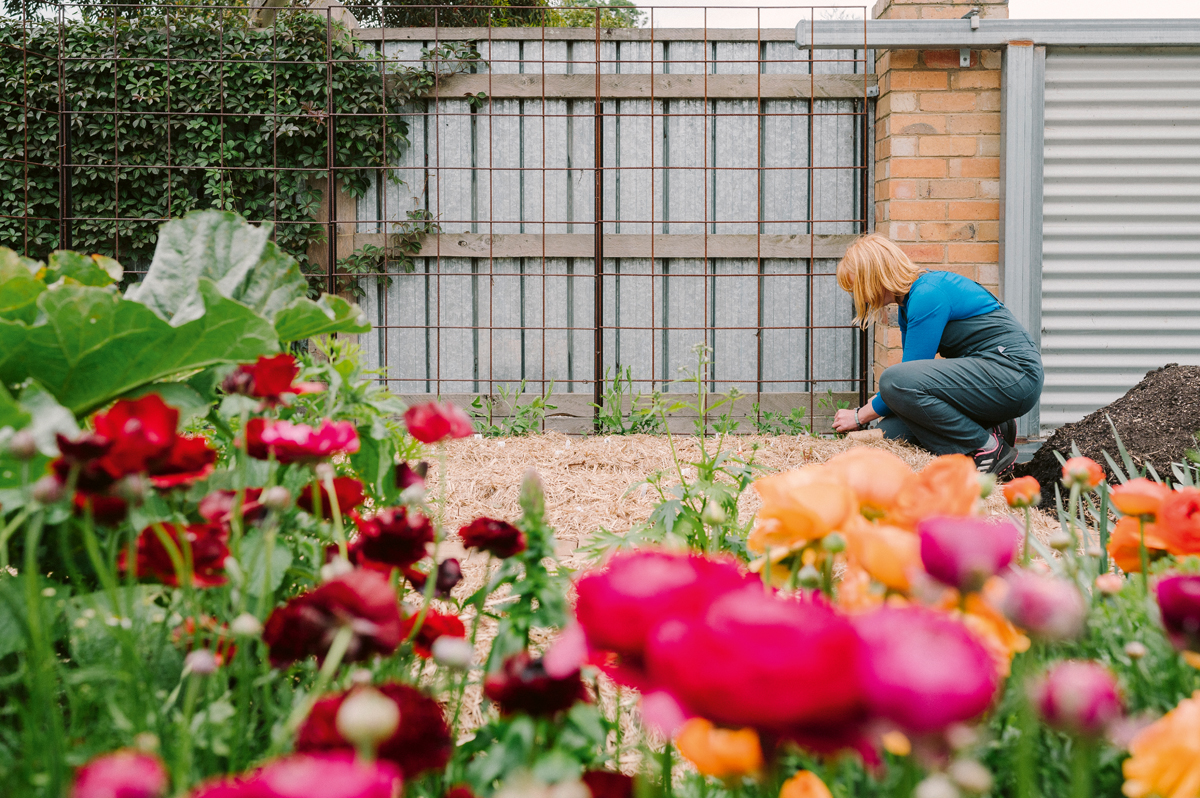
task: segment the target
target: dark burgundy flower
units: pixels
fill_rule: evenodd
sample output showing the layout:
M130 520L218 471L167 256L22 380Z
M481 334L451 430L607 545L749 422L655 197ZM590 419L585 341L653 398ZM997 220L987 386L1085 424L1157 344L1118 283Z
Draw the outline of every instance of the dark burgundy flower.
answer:
M228 524L233 516L237 492L232 490L220 490L209 494L200 500L198 507L199 514L209 522L220 524ZM242 518L244 522L253 522L265 516L267 509L260 501L263 488L246 488L243 495Z
M1200 651L1200 574L1166 576L1157 583L1156 594L1163 625L1171 642L1176 649L1183 651Z
M370 519L354 518L360 533L350 545L351 560L360 565L389 573L392 568L407 568L428 555L427 545L434 541L435 531L429 519L418 511L400 507L383 509Z
M588 788L593 798L633 798L633 778L626 774L610 771L590 770L584 772L581 779Z
M504 521L483 517L475 520L459 530L464 547L480 549L502 559L508 558L525 550L527 545L525 534L515 526Z
M212 471L218 455L217 451L209 447L209 441L202 436L176 436L164 459L153 464L149 469L152 484L155 488L166 489L188 485L209 475Z
M97 414L92 421L96 435L113 442L111 446L99 460L103 467L114 478L147 471L151 463L167 455L175 441L179 411L165 404L158 394L150 394L135 400L118 400L107 413Z
M433 596L444 599L449 598L454 587L461 581L462 575L461 566L455 558L449 558L439 563ZM423 592L430 575L410 565L400 570L416 591Z
M432 645L438 638L445 636L466 638L466 630L461 620L455 615L442 613L432 608L428 608L420 627L412 641L415 653L424 658L432 658ZM418 612L403 620L402 639L408 639L419 616Z
M156 798L166 791L168 784L168 774L161 761L156 756L132 750L119 750L95 758L80 768L71 791L71 798Z
M452 748L450 733L439 704L415 688L405 684L394 682L381 685L374 688L397 704L400 714L400 724L394 733L380 745L376 753L379 758L393 763L400 769L405 780L411 780L426 772L443 769L449 760ZM317 701L297 736L296 751L303 752L342 750L353 751L353 747L338 731L336 721L338 711L352 690L323 697Z
M410 487L416 487L425 488L428 469L428 463L422 460L412 467L407 461L400 464L396 470L396 487L402 491Z
M477 798L469 786L459 784L450 788L443 794L443 798Z
M68 465L85 465L101 457L112 447L113 441L94 433L85 432L75 439L69 439L60 433L55 436L59 450Z
M193 571L191 576L192 584L198 587L209 587L225 584L227 580L224 574L224 561L230 554L227 546L228 532L223 525L206 523L189 525L183 529L183 539L190 548ZM136 577L152 576L167 585L179 586L178 575L170 554L155 527L146 527L140 534L136 543ZM186 562L179 524L164 523L160 525ZM126 567L124 549L119 556L119 562L122 568Z
M260 356L254 364L242 364L223 381L222 388L226 393L235 393L265 399L267 403L273 405L281 403L283 393L299 393L301 389L292 384L299 372L299 368L293 356L286 353L273 356Z
M447 439L468 437L474 434L470 418L463 410L449 403L431 402L409 408L404 415L405 422L410 434L419 441L428 444L437 443Z
M252 432L248 423L247 434L248 444L256 436L262 447L274 454L275 459L282 464L301 462L311 463L326 459L337 454L352 454L360 449L360 441L354 424L348 421L333 421L325 418L318 427L284 421L269 421L255 427ZM255 453L259 451L257 443L254 448L247 450L251 455L260 459L268 459Z
M344 517L348 514L350 510L359 505L365 500L365 494L362 483L358 480L351 477L335 477L333 481L335 494L337 499L339 511ZM310 513L314 513L314 507L312 485L308 483L302 490L297 500L297 506ZM320 488L321 510L321 516L326 519L333 519L332 504L326 487L323 483Z
M506 659L500 670L487 675L484 685L484 694L497 704L502 714L523 713L534 716L549 716L567 709L578 702L588 700L587 691L578 670L560 678L551 677L547 673L541 658L533 658L526 652L521 652Z
M72 502L76 515L83 515L89 503L95 523L108 526L116 525L128 515L128 503L122 498L118 496L95 493L91 494L80 491L74 495Z
M375 571L357 569L350 573L332 580L274 610L264 626L263 639L268 645L271 663L278 667L312 656L322 662L339 629L350 627L355 634L345 655L345 662L362 661L377 653L384 655L392 653L404 638L397 596L387 578Z

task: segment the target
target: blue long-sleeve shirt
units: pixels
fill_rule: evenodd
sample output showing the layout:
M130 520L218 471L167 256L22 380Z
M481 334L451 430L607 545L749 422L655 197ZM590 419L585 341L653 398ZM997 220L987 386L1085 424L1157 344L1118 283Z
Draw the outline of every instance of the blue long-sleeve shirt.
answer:
M899 304L899 324L902 340L903 362L932 359L936 356L946 324L951 321L970 318L991 312L1001 307L1001 303L990 293L975 282L949 271L931 271L920 275L912 285L906 298L901 296ZM882 417L892 412L877 393L871 401L873 410Z

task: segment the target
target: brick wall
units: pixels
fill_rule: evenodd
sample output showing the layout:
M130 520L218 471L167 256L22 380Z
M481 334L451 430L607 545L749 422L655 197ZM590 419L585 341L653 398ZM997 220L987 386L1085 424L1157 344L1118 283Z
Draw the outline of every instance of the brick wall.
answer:
M919 267L954 271L975 280L999 295L999 188L1001 51L971 51L971 67L959 68L959 50L878 51L876 65L881 91L876 107L876 230L897 242ZM964 2L921 0L880 0L872 14L882 19L933 19L960 18L973 8L979 8L983 17L1008 18L1007 2ZM899 330L893 326L875 330L874 368L876 381L884 368L901 360Z

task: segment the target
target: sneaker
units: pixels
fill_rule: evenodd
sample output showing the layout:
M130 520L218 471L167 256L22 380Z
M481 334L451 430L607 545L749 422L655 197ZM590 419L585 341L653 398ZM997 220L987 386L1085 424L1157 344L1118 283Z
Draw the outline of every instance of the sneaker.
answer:
M1016 440L1016 420L1010 419L992 428L991 432L996 436L998 440L1003 440L1010 446L1015 446Z
M1018 456L1017 450L1001 437L997 436L997 442L994 446L978 449L973 455L977 469L980 473L1001 475L1012 468L1016 461Z

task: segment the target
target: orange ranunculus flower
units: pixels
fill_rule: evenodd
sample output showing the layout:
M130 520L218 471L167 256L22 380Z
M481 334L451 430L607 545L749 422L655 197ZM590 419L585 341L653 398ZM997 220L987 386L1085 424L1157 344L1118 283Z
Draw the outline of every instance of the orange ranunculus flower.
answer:
M920 539L915 533L898 527L869 521L861 516L848 518L840 530L847 540L847 551L850 557L872 577L893 590L908 591L910 587L910 573L921 570Z
M675 739L675 744L683 756L694 764L700 773L724 779L757 773L763 766L763 757L757 733L751 728L735 729L718 728L704 718L693 718L685 722Z
M1171 493L1163 502L1158 511L1157 519L1166 548L1173 554L1180 556L1200 553L1200 488L1184 487Z
M906 484L897 495L894 508L885 520L898 526L911 529L921 520L934 516L961 517L971 515L980 494L979 476L972 458L961 454L939 456Z
M832 798L831 792L821 779L811 771L801 770L785 781L782 786L779 798Z
M1110 492L1110 500L1113 506L1125 516L1146 516L1155 515L1163 502L1171 493L1170 488L1145 478L1136 478L1113 488Z
M914 475L913 471L902 459L887 451L867 446L861 446L847 450L825 463L826 472L842 480L856 496L862 513L870 518L882 517L890 511L899 493Z
M1035 477L1025 476L1013 480L1003 485L1003 494L1009 507L1016 508L1032 507L1041 501L1040 485Z
M1136 735L1129 745L1130 757L1124 761L1122 768L1125 779L1122 791L1129 798L1146 798L1152 795L1167 798L1189 798L1200 793L1200 690L1185 698L1172 710Z
M837 585L836 596L836 606L848 613L856 613L870 611L883 605L884 593L873 589L870 574L854 561L850 561L847 565Z
M1009 677L1012 657L1029 649L1031 640L990 604L986 596L993 596L1004 588L1001 577L991 577L981 593L968 594L965 604L965 611L961 616L961 621L980 640L991 655L997 667L997 672L1004 678Z
M1130 516L1118 520L1111 533L1107 545L1107 551L1117 565L1126 573L1137 573L1141 572L1140 547L1141 523L1138 518ZM1151 558L1169 548L1164 528L1161 524L1145 523L1145 543Z
M757 479L753 484L762 499L762 506L757 515L757 523L748 540L748 549L757 554L763 554L769 549L791 550L810 541L823 537L838 527L855 509L855 499L850 489L817 464Z
M1073 457L1066 461L1062 470L1062 481L1065 487L1070 488L1077 485L1082 491L1089 491L1097 487L1105 478L1104 472L1100 465L1090 458L1086 457Z

